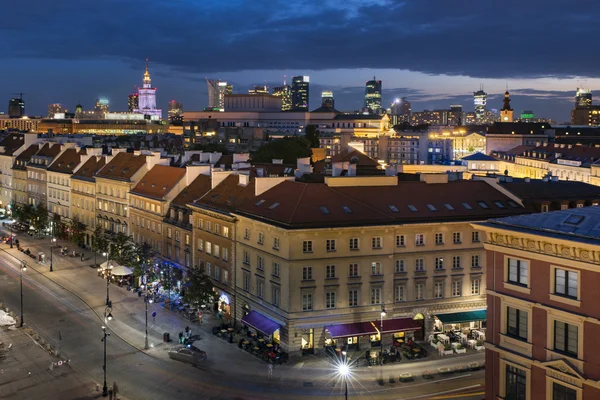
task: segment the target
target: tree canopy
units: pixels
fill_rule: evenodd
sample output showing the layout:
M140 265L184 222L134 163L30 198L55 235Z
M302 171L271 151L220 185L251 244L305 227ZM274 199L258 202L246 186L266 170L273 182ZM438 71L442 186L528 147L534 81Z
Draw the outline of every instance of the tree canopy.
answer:
M208 305L212 300L213 295L214 297L213 285L209 277L204 273L203 268L199 267L189 268L187 276L188 280L184 296L184 301L189 304L193 304L197 306Z
M308 141L310 143L310 147L313 148L318 148L320 147L319 136L320 133L316 125L307 125L305 129L305 137Z
M252 157L253 162L271 163L273 159L283 159L284 164L296 164L298 158L310 157L312 155L311 144L305 137L287 137L280 139L276 139L262 145L255 153Z

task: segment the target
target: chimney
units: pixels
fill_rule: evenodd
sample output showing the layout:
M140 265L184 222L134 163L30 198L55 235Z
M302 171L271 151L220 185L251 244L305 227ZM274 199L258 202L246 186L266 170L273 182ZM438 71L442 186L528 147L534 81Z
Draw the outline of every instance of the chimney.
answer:
M530 183L530 178L529 177L525 177L524 180L525 183Z

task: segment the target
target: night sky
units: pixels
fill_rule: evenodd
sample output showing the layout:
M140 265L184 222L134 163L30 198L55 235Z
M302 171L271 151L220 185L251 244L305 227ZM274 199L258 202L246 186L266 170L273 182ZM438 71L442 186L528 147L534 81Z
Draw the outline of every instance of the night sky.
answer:
M450 104L463 104L465 111L473 110L472 93L482 84L490 95L488 108L502 108L501 96L507 83L513 97L513 107L518 114L524 109L533 109L537 116L551 117L560 122L568 120L575 90L579 86L600 89L600 53L595 42L600 36L600 26L597 22L600 2L592 0L563 1L559 0L492 1L446 0L306 0L302 1L250 0L8 0L3 2L0 35L2 94L5 105L13 92L24 92L28 115L46 113L48 103L61 102L72 111L79 100L88 110L98 97L109 98L113 110L125 110L128 92L141 83L145 59L149 58L153 83L158 89L158 105L166 110L168 100L181 100L186 110L199 110L207 105L206 77L226 80L234 85L234 93L245 93L254 84L280 85L284 76L311 75L311 108L319 107L321 90L333 90L338 110L352 110L362 107L365 81L375 76L383 81L385 106L398 97L407 96L417 111L427 108L448 108Z

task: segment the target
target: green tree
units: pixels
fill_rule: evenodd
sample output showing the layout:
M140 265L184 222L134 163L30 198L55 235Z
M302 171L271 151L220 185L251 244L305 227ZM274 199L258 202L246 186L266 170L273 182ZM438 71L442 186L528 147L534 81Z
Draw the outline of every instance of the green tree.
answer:
M189 304L195 305L197 307L210 304L214 295L213 285L209 277L204 272L203 267L194 267L189 269L187 279L188 280L184 296L184 301Z
M296 164L298 158L310 157L312 153L310 142L305 137L285 137L287 138L277 139L264 144L258 149L252 157L252 162L261 162L270 163L274 159L283 159L284 164Z
M69 226L70 240L77 245L80 246L82 245L84 241L86 225L80 221L78 216L74 216L70 222Z
M91 238L91 247L94 254L94 261L95 265L98 265L97 260L97 254L107 251L108 242L105 233L100 224L97 224Z
M38 204L33 211L33 215L31 219L31 223L35 231L38 235L45 229L47 228L48 224L48 211L44 205Z
M320 147L319 136L320 133L316 125L307 125L305 129L305 137L308 141L310 143L310 147L313 148L318 148Z
M59 214L53 214L52 218L53 234L55 236L62 239L66 239L68 237L67 228L66 224L64 222Z

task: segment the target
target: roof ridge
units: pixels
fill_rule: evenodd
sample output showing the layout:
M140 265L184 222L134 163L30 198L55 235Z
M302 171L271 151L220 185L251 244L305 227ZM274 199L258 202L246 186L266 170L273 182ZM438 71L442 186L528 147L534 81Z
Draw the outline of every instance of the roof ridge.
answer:
M297 210L299 206L301 198L302 198L305 193L308 184L304 183L301 183L304 185L301 193L293 210L291 214L290 213L290 218L287 222L289 223L287 224L291 224Z

